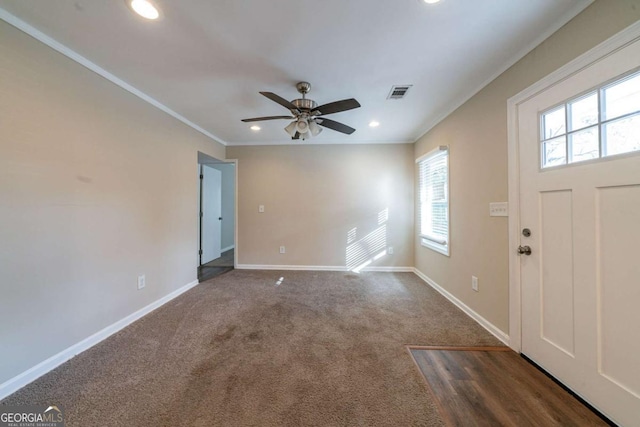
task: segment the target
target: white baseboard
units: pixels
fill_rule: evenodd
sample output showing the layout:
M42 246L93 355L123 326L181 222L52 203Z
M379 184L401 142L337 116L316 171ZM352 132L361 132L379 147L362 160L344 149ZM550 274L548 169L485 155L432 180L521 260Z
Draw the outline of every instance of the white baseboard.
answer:
M505 333L486 319L473 310L456 297L443 288L415 267L413 270L415 274L464 312L493 335L509 347L509 335Z
M231 245L227 247L221 249L221 253L224 252L229 251L227 250L235 249L235 245Z
M387 267L383 266L370 266L366 267L361 271L378 272L413 272L414 267L398 266L391 266Z
M305 271L335 271L346 272L351 270L348 267L344 266L330 266L308 265L263 265L239 264L234 268L238 269L255 270L282 270ZM368 266L360 270L364 272L368 271L373 272L414 272L414 267L392 266L388 267L382 266Z
M77 355L83 352L124 328L139 319L197 285L200 283L196 280L176 290L135 312L90 336L18 375L8 380L0 385L0 400L1 400L67 361Z

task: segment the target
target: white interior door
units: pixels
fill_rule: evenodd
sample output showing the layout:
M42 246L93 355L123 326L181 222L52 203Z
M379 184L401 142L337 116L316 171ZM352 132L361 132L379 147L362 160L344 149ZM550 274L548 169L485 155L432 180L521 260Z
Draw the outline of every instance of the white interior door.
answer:
M524 102L518 107L518 134L520 173L520 224L531 231L530 237L520 236L521 247L529 245L532 254L521 257L522 352L551 373L614 421L625 426L640 426L640 258L638 250L640 239L640 152L607 157L625 143L623 150L637 150L640 146L640 115L629 111L640 111L640 91L634 94L631 84L606 92L607 85L640 67L640 42L635 42ZM565 166L543 167L544 163L562 163L564 157ZM615 95L623 100L625 106L613 105ZM631 137L621 141L621 132L631 132ZM587 157L604 157L583 162ZM553 132L564 135L553 139ZM608 120L618 114L619 118Z
M203 177L202 182L202 225L201 230L202 254L201 263L205 264L221 256L221 172L207 165L203 165L202 172Z

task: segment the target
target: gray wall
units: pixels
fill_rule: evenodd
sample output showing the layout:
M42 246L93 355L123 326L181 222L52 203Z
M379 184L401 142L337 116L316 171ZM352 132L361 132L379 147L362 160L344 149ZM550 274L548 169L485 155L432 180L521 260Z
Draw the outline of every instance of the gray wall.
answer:
M225 159L225 148L4 22L0 21L0 346L0 383L7 380L177 289L196 280L198 237L198 193L197 152L201 151L217 158ZM137 275L146 274L146 289L137 291Z

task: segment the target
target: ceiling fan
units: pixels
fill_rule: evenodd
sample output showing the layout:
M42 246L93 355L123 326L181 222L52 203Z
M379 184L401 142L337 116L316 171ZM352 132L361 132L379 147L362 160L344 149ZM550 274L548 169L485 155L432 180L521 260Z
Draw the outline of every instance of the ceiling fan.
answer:
M358 101L352 98L333 102L318 106L316 102L310 99L306 99L306 95L310 90L311 84L307 82L300 82L296 84L297 91L302 94L302 99L295 99L290 102L283 98L271 92L258 92L264 96L288 109L293 116L272 116L243 119L242 122L250 122L281 119L293 119L292 123L285 127L285 131L295 140L300 139L304 140L317 135L322 131L321 126L346 134L352 134L356 130L344 124L325 118L325 115L332 114L357 108L361 106Z

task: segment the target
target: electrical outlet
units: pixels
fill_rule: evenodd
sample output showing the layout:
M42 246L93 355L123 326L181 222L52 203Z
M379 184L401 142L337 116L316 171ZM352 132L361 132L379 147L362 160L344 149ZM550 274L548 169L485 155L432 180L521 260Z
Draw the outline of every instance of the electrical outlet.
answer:
M138 276L137 286L138 290L139 290L143 289L146 285L146 280L145 275L140 275L142 276Z
M394 253L394 249L391 245L388 249L388 254L392 254Z
M280 246L279 250L280 254L285 254L285 246Z
M259 213L263 213L265 212L265 208L264 205L259 205Z
M479 292L478 282L478 278L474 276L472 276L472 290Z

